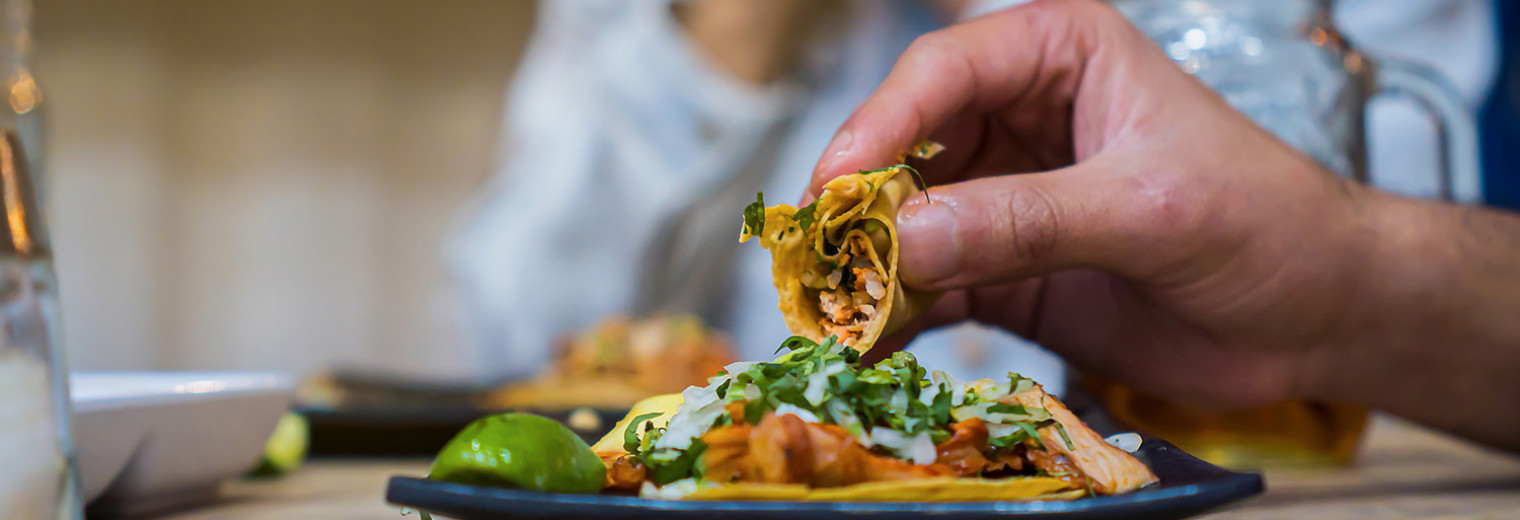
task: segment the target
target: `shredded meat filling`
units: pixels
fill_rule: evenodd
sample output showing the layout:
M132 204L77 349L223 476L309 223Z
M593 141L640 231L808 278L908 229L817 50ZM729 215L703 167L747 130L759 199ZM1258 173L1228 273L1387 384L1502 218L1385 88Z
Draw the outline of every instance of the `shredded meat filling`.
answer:
M645 467L633 456L625 452L598 453L607 469L603 487L609 490L622 491L637 491L646 477L647 472Z
M944 464L918 465L874 454L861 445L846 429L837 426L805 422L793 415L768 414L756 426L738 425L714 428L701 438L708 447L703 456L706 478L712 481L788 484L806 484L812 487L835 487L874 481L905 480L956 475L955 470Z
M937 445L937 463L950 467L958 476L965 477L979 476L988 468L990 462L983 452L988 446L989 433L983 421L979 418L971 418L952 424L952 437Z
M842 343L852 344L862 336L868 326L878 315L878 304L886 295L886 287L880 274L864 254L865 245L860 241L850 241L840 261L846 264L836 268L826 277L827 289L820 293L819 308L823 315L818 322L825 333L839 338ZM844 284L847 272L854 283Z
M963 420L951 425L952 436L937 445L937 458L933 464L919 465L874 453L861 444L845 429L839 426L806 422L794 415L779 415L768 413L755 425L739 423L713 428L700 438L707 446L702 462L707 481L730 483L806 484L812 487L836 487L876 481L908 480L949 476L968 478L1003 472L1039 471L1079 486L1092 488L1093 483L1069 455L1056 450L1040 449L1032 439L1006 450L988 446L989 433L985 423L979 417ZM623 452L598 453L607 468L606 489L618 491L636 491L647 476L647 470L635 457ZM743 401L727 405L732 412L741 412Z
M1091 488L1092 484L1069 455L1055 451L1048 451L1036 449L1025 444L1024 457L1033 466L1043 471L1049 476L1070 482L1074 485Z

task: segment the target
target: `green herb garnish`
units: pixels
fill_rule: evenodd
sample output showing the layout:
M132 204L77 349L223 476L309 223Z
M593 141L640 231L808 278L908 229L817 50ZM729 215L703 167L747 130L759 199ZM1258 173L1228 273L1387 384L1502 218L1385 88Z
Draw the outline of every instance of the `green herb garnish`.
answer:
M763 232L765 216L765 206L763 198L763 192L757 192L757 200L746 207L743 212L744 230L745 234L751 236L758 236Z
M1023 406L1017 405L999 404L994 404L988 408L988 412L995 413L1001 413L1028 416L1036 414L1028 408Z
M650 480L659 485L664 485L677 480L695 476L701 476L701 466L699 462L707 446L701 439L694 439L690 448L685 450L673 450L665 449L653 456L649 457L642 461L649 470Z
M925 195L926 201L930 201L928 193L928 187L926 182L920 172L913 167L905 163L875 170L864 170L857 172L862 175L867 175L884 172L885 171L903 169L909 171L918 182L918 185Z
M1050 421L1056 429L1059 434L1062 438L1069 452L1075 450L1074 444L1070 438L1063 424L1052 419Z
M818 200L814 200L813 202L802 208L795 213L792 218L798 223L801 228L805 230L810 228L816 220L815 215Z
M918 181L920 188L924 192L926 203L933 203L929 196L927 184L920 172L911 166L903 164L898 167L906 169L913 174L913 175Z
M1015 423L1023 432L1028 440L1033 440L1039 449L1044 450L1045 448L1043 442L1038 433L1036 425L1029 422L1022 421Z
M805 337L799 336L793 336L782 342L773 354L778 354L784 350L790 352L806 348L818 347L817 343Z
M783 404L813 414L823 423L839 425L858 437L885 427L907 437L926 435L937 445L953 437L956 416L970 408L972 415L990 419L1012 433L988 440L992 448L1011 449L1023 443L1044 448L1038 429L1053 425L1061 429L1044 408L987 402L974 391L967 391L963 401L955 404L953 396L959 389L947 383L931 381L912 353L898 352L873 366L858 366L861 354L830 337L820 342L796 335L780 343L775 360L750 364L712 379L710 386L720 403L739 403L743 406L722 406L707 428L736 424L756 424ZM659 414L645 414L634 418L624 433L625 448L647 467L651 481L658 485L702 474L701 454L706 448L697 433L686 450L659 444L668 431L649 421ZM892 446L871 446L871 450L895 450ZM1016 378L1013 387L1023 386ZM635 434L642 426L643 437Z
M630 453L637 454L640 452L640 439L637 433L639 425L659 416L663 413L656 412L637 416L629 423L624 432L624 441L623 448Z

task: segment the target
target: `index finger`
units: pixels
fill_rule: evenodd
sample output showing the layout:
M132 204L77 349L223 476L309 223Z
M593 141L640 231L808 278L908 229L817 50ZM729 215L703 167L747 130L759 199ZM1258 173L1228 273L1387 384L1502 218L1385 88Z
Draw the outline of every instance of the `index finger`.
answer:
M1008 107L1024 99L1042 103L1071 104L1091 40L1091 24L1078 22L1113 14L1096 10L1109 8L1094 0L1046 0L1019 6L921 36L904 52L885 81L840 128L816 165L805 199L816 196L827 181L841 175L891 165L903 151L926 138L963 112L988 111Z

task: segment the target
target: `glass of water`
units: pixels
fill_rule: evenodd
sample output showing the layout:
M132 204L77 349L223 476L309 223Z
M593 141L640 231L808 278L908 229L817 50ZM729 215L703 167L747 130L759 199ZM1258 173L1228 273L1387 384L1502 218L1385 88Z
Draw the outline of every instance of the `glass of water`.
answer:
M35 156L40 144L39 92L29 71L31 6L28 0L0 0L0 91L5 99L0 104L0 323L0 509L7 518L46 519L76 519L82 516L71 438L67 376L60 347L57 294L50 243L44 227L42 209L38 202Z
M1366 183L1369 179L1365 126L1367 101L1381 95L1409 97L1425 109L1439 129L1442 169L1438 172L1442 198L1449 200L1476 201L1480 198L1478 147L1475 121L1446 80L1426 67L1409 62L1371 58L1351 46L1334 25L1331 0L1116 0L1112 3L1164 50L1180 67L1217 91L1233 106L1266 129L1335 172Z

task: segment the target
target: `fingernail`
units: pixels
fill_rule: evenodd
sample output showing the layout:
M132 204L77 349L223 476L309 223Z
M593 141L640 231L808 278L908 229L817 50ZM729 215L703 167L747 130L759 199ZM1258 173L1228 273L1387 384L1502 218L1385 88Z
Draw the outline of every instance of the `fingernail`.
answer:
M940 199L928 204L914 198L901 208L897 218L900 247L899 258L899 276L910 286L925 286L948 279L959 269L961 252L955 212L953 207Z

